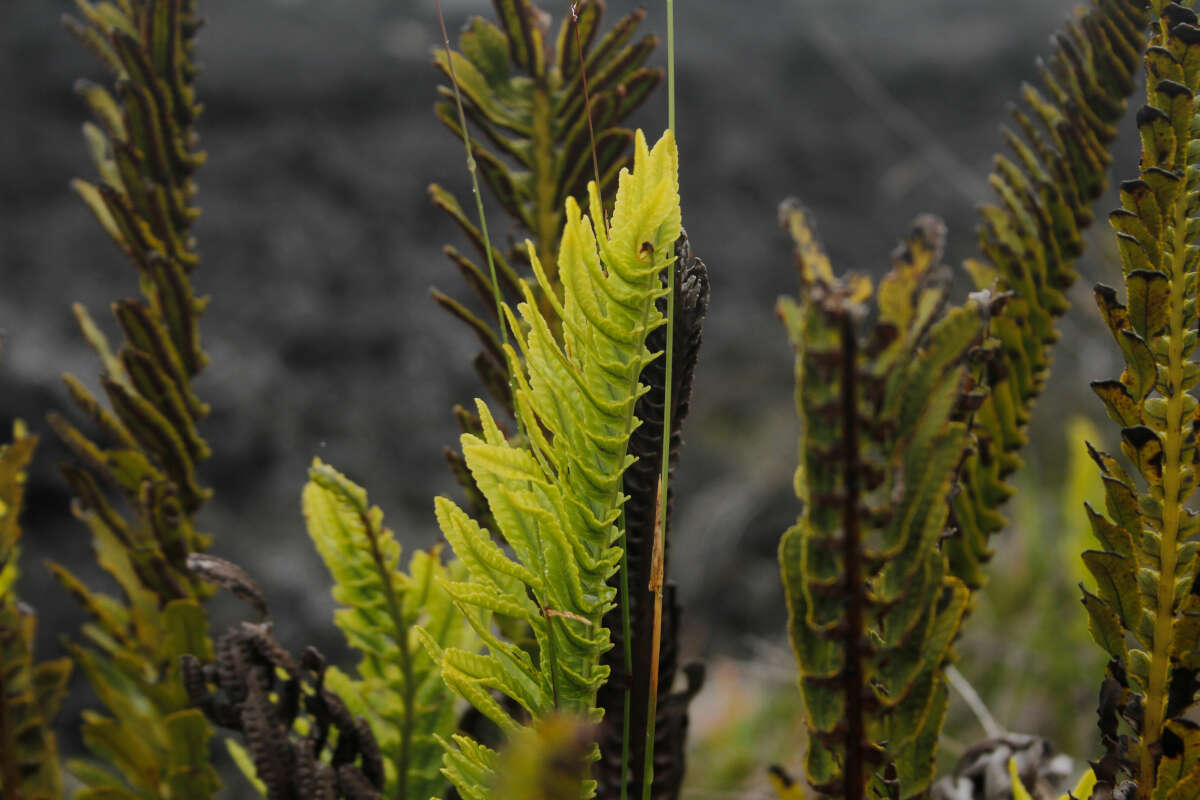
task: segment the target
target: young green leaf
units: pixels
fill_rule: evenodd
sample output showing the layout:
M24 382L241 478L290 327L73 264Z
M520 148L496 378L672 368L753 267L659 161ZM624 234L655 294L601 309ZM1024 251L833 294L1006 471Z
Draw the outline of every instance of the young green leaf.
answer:
M354 713L367 718L390 770L386 791L392 797L422 800L441 793L446 783L440 772L442 750L436 739L448 736L455 728L454 702L428 649L420 645L416 628L419 624L437 648L454 647L473 654L479 647L479 639L453 604L443 584L466 578L465 562L456 560L444 566L438 549L413 553L407 572L400 571L400 546L383 523L381 510L368 504L366 492L330 467L315 459L301 499L308 531L334 580L333 594L340 607L334 618L350 645L362 655L355 678L331 668L326 681Z
M646 390L637 379L657 355L646 350L647 335L664 322L655 302L663 295L661 271L672 267L680 226L677 151L670 131L651 150L640 134L636 135L634 170L621 175L609 229L600 222L603 210L597 186L590 186L590 218L569 198L557 267L564 293L559 300L535 251L529 248L533 269L563 324L560 344L527 285L518 316L506 308L523 360L511 347L507 355L516 372L516 408L531 441L520 447L502 434L486 404L477 402L482 435L463 435L464 458L512 555L501 550L490 534L445 497L436 500L439 525L469 573L469 580L444 585L487 645L487 654L476 656L456 648L434 649L448 684L505 730L514 731L523 723L491 695L496 690L536 720L560 711L598 722L596 695L609 673L599 658L612 645L602 617L613 607L614 590L607 584L620 560L616 523L623 501L621 478L632 460L627 454L637 400ZM465 797L494 767L494 754L461 735L454 738L446 759L446 773ZM496 613L520 618L531 629L535 645L528 652L500 638L488 621Z

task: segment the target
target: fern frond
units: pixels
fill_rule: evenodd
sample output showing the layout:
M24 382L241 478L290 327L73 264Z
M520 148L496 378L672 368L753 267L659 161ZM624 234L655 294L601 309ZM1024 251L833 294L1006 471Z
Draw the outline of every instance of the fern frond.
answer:
M0 796L23 798L27 800L55 800L62 796L62 782L59 765L56 738L51 726L66 691L72 668L71 659L64 658L38 664L34 663L35 617L31 610L21 604L16 593L20 552L17 543L20 537L19 517L23 502L26 470L37 444L37 438L29 435L19 421L14 426L13 442L0 446Z
M637 379L656 356L645 348L648 334L664 322L654 303L663 293L661 272L673 265L675 243L681 233L675 142L668 131L651 151L640 133L636 137L634 171L622 173L609 231L598 221L603 212L597 186L590 186L590 219L568 198L558 268L564 295L558 300L536 253L530 248L534 271L562 321L563 341L558 343L528 286L518 317L506 307L524 361L517 378L517 410L531 439L527 447L515 446L498 428L485 402L477 401L483 435L462 437L464 458L512 555L501 549L492 536L450 500L439 497L434 504L441 529L470 574L468 581L448 582L444 586L486 642L487 654L477 655L453 648L437 652L446 682L504 730L515 733L523 724L491 695L498 690L536 720L558 710L594 722L602 716L595 697L609 672L599 658L612 645L603 621L615 594L608 582L620 561L616 523L623 501L621 478L632 459L627 453L637 399L646 391ZM446 772L465 798L478 777L494 769L494 754L464 737L456 737L446 760ZM517 618L529 626L535 641L532 654L500 638L487 622L491 613ZM516 351L509 350L509 362L520 365Z
M546 269L549 291L534 281L533 294L552 331L559 332L559 322L547 291L562 292L555 257L559 249L567 197L583 202L594 160L605 209L610 207L618 172L629 164L628 152L635 135L620 125L662 81L662 70L643 66L658 43L653 35L632 41L646 12L635 10L601 35L604 0L583 0L572 5L577 24L566 13L552 43L549 15L530 0L496 0L498 26L474 17L459 38L459 51L436 50L433 61L461 93L464 115L474 129L464 132L453 101L454 89L442 85L435 113L458 138L468 137L472 158L489 189L516 224L532 241L540 264ZM523 300L519 274L531 259L524 246L505 250L492 246L464 213L458 199L437 184L428 187L432 202L456 222L477 254L476 260L449 246L445 251L485 311L481 318L439 291L434 294L440 304L474 330L484 347L473 363L486 391L510 415L513 410L510 364L494 345L502 340L497 297L513 302ZM487 509L456 451L447 450L446 457L468 496L473 515L486 518ZM498 286L493 287L490 273L475 262L490 250ZM591 109L583 103L582 81L586 73ZM589 133L589 110L595 133L595 151ZM463 424L462 433L477 434L475 427ZM578 24L578 47L571 27Z
M211 494L198 483L195 466L210 454L196 427L209 411L193 392L192 381L207 363L196 325L206 301L194 295L189 276L200 260L190 230L195 219L193 172L203 163L194 127L201 110L194 92L193 36L200 25L193 0L141 0L95 4L78 0L81 21L67 16L64 23L112 72L115 91L83 80L76 86L96 117L83 131L100 181L75 181L73 187L136 269L142 298L118 301L113 309L124 340L115 350L82 306L74 309L85 337L101 359L107 406L71 375L64 378L70 396L98 434L95 440L61 416L50 415L51 425L81 463L62 465L75 498L74 513L91 529L97 560L116 580L122 599L95 593L63 568L52 567L57 577L93 617L83 631L91 646L73 645L71 649L113 718L90 713L84 720L84 741L123 777L86 765L78 772L94 792L109 796L125 785L141 797L208 797L219 784L207 761L207 727L194 711L187 711L178 665L181 654L210 650L202 601L210 591L187 571L188 554L205 549L210 538L194 530L194 516Z
M836 278L801 209L785 203L780 219L794 237L803 293L800 301L783 300L779 308L796 349L796 399L802 427L796 490L805 507L796 525L782 537L779 554L809 731L808 780L816 790L848 799L919 796L928 789L947 697L941 674L967 603L968 588L948 571L939 544L948 522L948 500L969 437L965 417L982 399L968 374L970 362L985 355L985 324L999 303L985 293L946 311L945 279L937 273L945 230L937 219L922 217L893 257L893 269L875 288L863 277Z
M1092 206L1106 186L1111 147L1134 85L1139 55L1145 47L1148 18L1141 0L1093 0L1091 10L1078 12L1076 20L1054 38L1054 51L1041 70L1043 90L1027 85L1022 88L1023 105L1013 112L1017 129L1003 132L1012 156L997 155L990 181L1000 202L981 208L980 257L965 264L977 288L1012 293L1012 298L991 323L992 334L1004 344L990 363L985 380L990 392L972 421L977 451L968 456L962 471L961 490L953 501L955 535L946 544L952 572L974 590L984 584L983 564L990 558L988 540L1008 523L999 510L1014 491L1007 479L1019 466L1033 407L1047 381L1053 344L1059 339L1055 321L1068 309L1066 294L1077 278L1074 265L1083 251L1083 230L1095 220Z
M475 16L459 38L459 51L450 52L468 120L476 129L470 133L471 148L485 182L502 207L530 235L553 288L559 286L554 258L565 219L563 211L567 197L583 198L592 172L591 149L581 83L580 66L569 15L565 14L552 45L549 15L529 0L496 0L495 6L499 27ZM652 35L630 42L646 12L636 11L619 20L607 34L599 36L605 5L602 0L584 0L575 5L596 135L601 197L609 197L620 170L627 165L634 132L619 126L662 81L662 70L643 66L658 42ZM481 248L483 242L451 197L435 185L429 189L434 201L459 223L475 247ZM443 99L434 107L439 118L460 140L463 136L450 88L439 87ZM438 49L434 63L450 79L447 55ZM528 255L514 249L506 260L506 266L528 260ZM480 296L485 305L491 302L490 290Z
M1200 459L1196 445L1198 364L1194 359L1197 322L1196 289L1200 234L1195 217L1200 198L1200 139L1194 129L1195 95L1200 89L1200 22L1193 11L1175 3L1155 2L1154 35L1146 52L1147 104L1136 115L1142 146L1139 178L1121 184L1121 208L1109 215L1120 249L1127 301L1122 306L1115 290L1099 284L1094 291L1100 310L1126 362L1119 380L1096 381L1092 386L1121 430L1121 450L1133 467L1131 474L1105 453L1091 450L1104 478L1107 515L1088 509L1101 549L1085 551L1082 558L1097 582L1097 595L1083 589L1093 637L1111 656L1101 702L1101 730L1108 754L1096 769L1099 786L1111 791L1124 774L1136 782L1139 799L1200 797L1200 733L1189 716L1200 701L1200 561L1197 557L1200 516L1186 506L1194 492ZM1118 720L1125 719L1130 734L1120 734Z
M400 547L383 523L380 509L368 505L366 491L316 459L303 494L303 506L309 532L334 580L333 598L342 606L334 615L350 646L362 654L355 679L332 668L326 678L331 688L344 699L351 711L369 720L388 768L387 796L423 800L441 793L446 781L441 774L442 748L436 739L450 735L455 726L455 703L427 649L421 646L416 628L419 623L438 649L452 647L472 653L479 649L479 639L454 607L442 583L466 580L466 568L460 560L443 566L438 548L413 553L407 572L400 571Z

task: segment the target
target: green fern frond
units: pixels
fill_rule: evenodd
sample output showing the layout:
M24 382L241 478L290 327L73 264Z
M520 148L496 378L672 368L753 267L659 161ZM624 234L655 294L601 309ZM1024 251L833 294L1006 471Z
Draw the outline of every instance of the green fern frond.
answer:
M83 129L100 182L75 181L73 187L136 269L142 297L116 302L114 312L124 340L115 350L82 306L75 309L83 334L100 358L104 371L100 379L108 406L70 375L63 378L73 401L99 435L94 440L60 415L50 415L51 425L81 463L62 465L75 498L74 513L90 528L98 562L115 579L123 598L95 593L59 565L51 570L92 616L83 633L91 645L71 645L73 653L112 717L89 713L84 718L84 742L121 775L80 763L76 772L95 796L209 797L219 784L206 759L210 730L199 712L188 710L178 666L181 654L210 652L206 615L200 603L211 591L193 578L185 566L189 553L206 549L209 537L194 530L194 516L211 493L197 482L196 465L211 454L196 427L210 409L195 396L191 382L208 361L200 346L197 323L206 301L195 296L188 276L200 261L190 229L197 216L193 173L203 162L194 127L201 110L194 92L193 37L200 24L193 0L131 0L114 4L77 1L82 21L66 17L66 25L112 73L116 91L82 80L77 87L96 118Z
M1200 798L1200 731L1189 717L1200 704L1200 560L1197 556L1200 517L1186 505L1194 493L1200 457L1196 444L1198 403L1194 391L1200 379L1200 365L1194 359L1198 317L1196 301L1200 236L1195 214L1200 203L1200 140L1194 128L1196 92L1200 91L1200 21L1193 11L1175 3L1155 2L1154 35L1146 52L1147 104L1136 115L1142 146L1139 178L1121 184L1121 207L1109 216L1120 250L1127 301L1122 306L1114 289L1098 284L1094 296L1126 363L1119 380L1096 381L1092 386L1121 430L1121 450L1134 469L1130 474L1107 454L1090 449L1104 480L1107 515L1087 509L1101 549L1084 551L1084 562L1096 580L1096 594L1083 590L1093 636L1111 657L1101 700L1101 729L1108 754L1096 769L1099 785L1110 789L1126 774L1137 783L1138 797ZM1129 734L1119 733L1121 718L1127 723Z
M476 16L459 37L459 51L436 50L434 64L457 86L438 88L443 99L434 106L437 116L460 140L466 135L477 172L504 210L531 240L552 291L561 291L555 257L560 245L566 198L573 197L582 204L590 176L594 175L588 113L595 132L595 171L599 171L604 208L609 209L618 172L628 164L634 133L620 125L662 81L662 70L643 66L657 45L655 35L632 40L646 12L634 11L601 34L604 0L585 0L571 5L578 22L565 13L555 38L550 34L550 15L529 0L495 0L498 27ZM510 367L497 345L503 340L497 299L523 301L520 276L531 259L525 247L498 248L491 245L451 193L436 184L429 186L430 198L461 227L476 258L448 246L445 251L485 311L480 317L442 292L434 291L435 300L474 331L484 347L473 363L486 391L508 414L513 412ZM471 501L471 511L489 526L486 505L471 481L461 454L448 448L444 454ZM531 289L552 331L559 332L559 324L548 295L536 281ZM463 433L478 434L478 421L466 412L458 414ZM461 92L464 116L473 130L464 132L454 102L454 87ZM491 273L477 264L490 250L498 286L493 286ZM589 90L590 108L583 102L580 50ZM573 27L579 30L578 48Z
M780 218L795 240L803 294L799 301L781 300L780 311L796 349L796 399L802 427L796 490L805 507L796 525L782 537L779 553L809 730L808 781L818 791L848 799L920 796L928 789L947 696L941 673L967 604L968 588L948 571L939 544L948 523L948 500L969 438L966 417L982 398L969 375L970 363L991 351L984 341L987 321L998 304L986 292L946 311L945 278L937 273L945 230L936 218L922 217L893 257L893 269L875 288L874 309L867 304L874 287L863 277L835 278L831 265L817 243L803 211L786 203Z
M349 644L362 654L355 679L333 668L326 674L329 687L343 698L352 712L369 720L388 770L387 795L402 799L425 800L442 792L446 780L441 774L442 748L436 739L450 735L455 726L454 701L428 651L418 642L417 624L441 648L453 647L470 653L479 650L479 639L454 606L442 583L466 580L466 568L460 560L443 565L438 548L413 553L407 572L400 571L400 547L382 521L382 511L368 505L366 491L316 459L303 494L303 506L309 532L334 580L333 598L342 606L334 615Z
M434 504L442 531L470 574L468 579L444 585L488 646L483 656L453 648L435 650L447 683L509 734L523 726L491 693L498 691L536 720L558 711L597 722L596 693L609 674L599 658L611 645L601 619L612 606L614 591L607 583L620 561L616 523L623 501L620 478L632 460L627 453L643 369L657 356L645 349L647 335L664 322L654 303L663 293L661 272L673 264L675 243L680 234L677 151L670 131L650 150L640 132L636 137L634 171L622 173L609 231L599 220L603 211L597 187L590 186L590 219L568 198L558 267L564 294L559 300L531 246L532 267L562 323L563 341L559 344L526 285L520 320L506 308L524 362L517 380L517 410L531 439L527 447L515 446L498 428L486 403L477 402L483 435L462 437L464 457L512 554L503 551L490 534L451 501L440 497ZM495 782L486 778L495 767L495 753L460 735L446 758L446 772L464 797ZM532 654L500 638L487 622L492 613L516 618L528 625L536 642ZM522 362L511 348L508 357L514 367Z
M13 442L0 446L0 797L14 797L29 800L56 800L62 796L62 782L59 765L56 738L51 726L67 689L72 667L70 659L64 658L38 664L34 663L35 615L20 603L16 591L20 551L17 544L20 537L19 517L23 503L26 470L37 444L37 438L29 435L21 422L14 424Z
M984 584L983 564L990 558L988 540L1008 523L999 510L1014 491L1006 479L1022 464L1020 457L1033 407L1046 384L1053 346L1058 338L1055 322L1069 307L1065 294L1078 277L1073 267L1083 250L1082 231L1095 220L1092 206L1105 188L1117 122L1123 117L1146 39L1147 16L1141 0L1093 0L1092 7L1054 38L1054 52L1041 70L1044 90L1027 85L1022 88L1023 106L1013 111L1017 130L1003 132L1012 156L998 155L990 180L1000 203L981 208L980 257L965 264L977 287L1011 293L1013 297L991 323L992 334L1004 344L989 364L985 381L990 391L972 424L978 445L963 466L960 493L952 500L956 535L946 542L952 572L974 590Z
M570 15L565 13L552 46L549 15L529 0L496 0L495 5L500 27L476 16L459 38L459 50L451 53L468 120L476 129L471 133L472 151L486 184L506 212L529 234L552 287L558 287L554 258L565 219L563 211L567 197L583 198L592 173L587 113L583 100L579 60ZM634 132L619 126L662 81L662 71L643 66L657 45L657 37L651 35L630 43L646 12L636 11L619 20L609 32L599 36L605 4L602 0L584 0L575 5L587 78L601 180L600 195L607 198L620 170L627 165ZM483 243L452 197L435 185L429 189L434 201L455 219L478 249ZM443 100L434 108L439 118L460 140L463 136L450 88L439 87ZM434 63L450 79L446 53L435 51ZM527 260L525 253L513 250L504 266ZM458 264L489 286L483 271ZM490 289L481 299L490 304Z

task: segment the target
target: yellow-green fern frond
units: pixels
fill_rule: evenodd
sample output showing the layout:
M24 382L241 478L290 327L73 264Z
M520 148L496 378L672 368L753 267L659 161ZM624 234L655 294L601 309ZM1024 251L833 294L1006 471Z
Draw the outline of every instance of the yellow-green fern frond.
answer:
M621 173L611 225L606 231L598 191L591 186L590 219L569 199L558 264L563 297L547 292L562 323L562 343L555 338L528 285L518 315L506 308L523 360L511 348L507 355L516 372L516 408L528 441L520 446L500 431L487 404L477 401L482 433L461 438L465 460L512 555L501 548L489 533L447 498L435 500L438 522L458 557L466 563L470 579L444 584L488 646L483 656L454 648L436 649L447 683L503 729L514 733L522 725L492 693L498 691L537 720L559 710L594 722L600 715L594 699L609 670L598 662L611 643L601 618L612 605L614 592L606 583L619 564L616 523L623 501L620 478L628 466L627 443L636 423L633 408L643 390L637 376L658 355L645 349L646 334L664 322L654 303L664 292L661 275L674 261L674 244L681 233L675 143L670 131L650 150L641 132L636 136L634 171ZM464 796L490 784L496 754L461 735L447 755L446 771ZM503 639L488 625L491 613L518 618L531 628L536 645L532 654ZM531 248L531 262L544 291L551 288L542 265Z
M384 524L381 510L368 504L366 491L327 465L315 459L303 495L303 507L309 533L334 580L333 597L342 606L334 615L349 644L362 654L355 679L333 668L325 675L329 687L343 698L352 713L367 718L385 760L388 796L425 800L443 790L445 780L440 771L443 750L437 740L454 730L454 700L441 679L439 667L418 641L417 624L438 645L475 653L479 641L442 586L443 582L466 579L466 569L460 560L444 566L438 548L413 553L406 573L400 570L401 548Z

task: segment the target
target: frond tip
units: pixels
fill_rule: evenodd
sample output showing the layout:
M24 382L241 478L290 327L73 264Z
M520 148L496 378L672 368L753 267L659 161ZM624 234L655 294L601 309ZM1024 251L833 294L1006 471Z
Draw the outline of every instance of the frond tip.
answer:
M670 131L651 149L637 132L634 171L620 174L615 208L608 231L599 221L603 212L596 184L590 185L590 219L569 199L557 267L564 293L559 301L534 250L530 248L533 269L563 324L560 345L527 284L521 286L526 299L515 313L506 307L522 360L511 346L506 353L515 372L517 416L526 435L519 445L502 434L487 404L477 401L482 433L462 436L464 459L513 555L502 550L491 534L445 497L436 499L437 520L457 556L466 563L469 579L443 584L488 646L486 655L476 655L452 648L436 651L447 683L505 730L514 731L522 726L491 693L498 690L536 720L558 711L597 721L596 692L609 675L599 658L612 645L602 617L613 605L614 590L607 583L620 561L616 524L624 498L620 479L632 460L626 451L637 422L633 407L646 389L638 382L644 368L660 355L645 348L648 334L665 322L655 303L663 294L662 271L674 265L674 245L681 232L677 151ZM446 771L464 796L494 769L494 753L463 737L454 737L458 746L447 753ZM500 637L490 625L491 615L517 618L529 626L536 644L533 655Z

